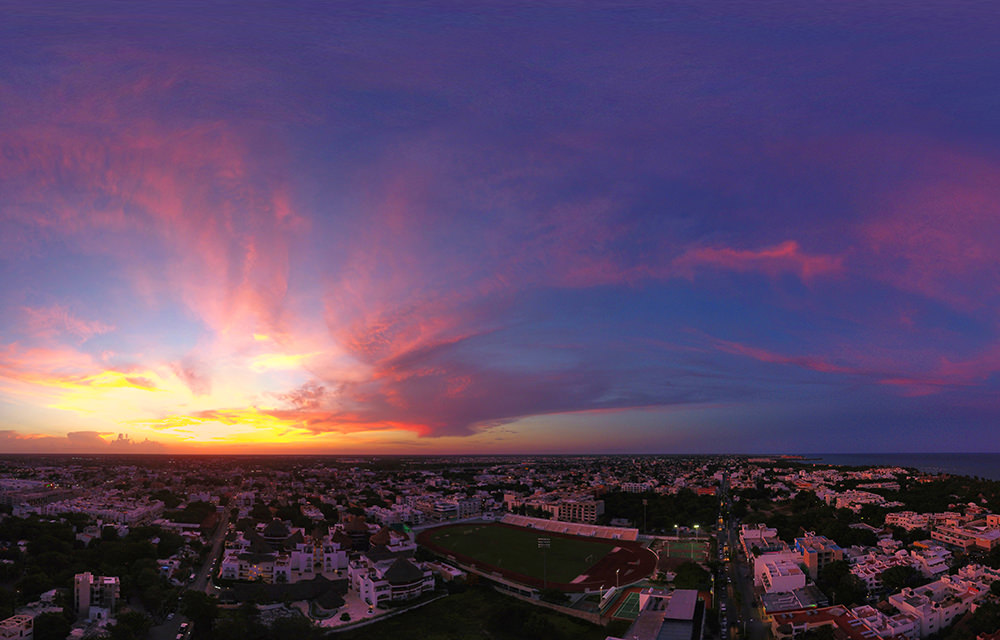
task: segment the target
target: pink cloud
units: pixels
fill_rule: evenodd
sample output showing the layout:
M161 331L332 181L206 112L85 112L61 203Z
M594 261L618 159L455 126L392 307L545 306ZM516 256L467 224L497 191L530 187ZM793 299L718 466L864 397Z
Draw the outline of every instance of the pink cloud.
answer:
M22 308L29 332L36 336L49 338L67 334L76 337L80 342L84 342L93 336L107 333L113 330L114 326L95 320L84 320L71 313L65 306L56 304L46 307L34 308L26 307Z
M289 235L306 228L277 166L283 162L280 146L263 128L239 122L179 121L153 116L173 95L178 82L208 84L220 73L197 61L181 64L154 56L143 65L131 65L120 74L102 79L100 92L84 77L66 76L39 91L36 99L45 106L46 119L38 118L38 104L7 104L0 111L0 185L6 198L4 214L13 231L27 241L15 243L31 252L31 238L70 238L78 251L114 257L122 273L150 307L178 299L214 330L236 341L252 324L270 333L281 332L287 319ZM107 330L107 325L70 323L66 330L87 336ZM106 52L74 53L84 58L80 70L93 67L89 56L106 57ZM134 52L141 59L151 54Z
M1000 200L1000 162L948 149L932 148L910 161L912 178L885 191L877 201L880 208L860 229L863 241L871 252L870 270L873 276L901 289L922 294L968 310L982 307L995 299L1000 289L1000 216L996 205Z
M44 393L52 389L131 388L147 391L155 391L158 387L153 380L138 373L130 367L107 368L95 362L89 355L69 349L23 348L16 343L0 348L0 383L10 391L23 394Z
M802 280L810 280L818 276L837 274L843 272L843 261L842 257L803 253L797 241L789 240L777 245L757 250L722 248L696 248L688 250L673 261L673 266L681 273L686 273L690 278L698 268L719 269L740 272L760 272L773 277L786 273L798 275Z
M962 387L966 388L981 384L994 374L1000 372L1000 347L993 346L974 358L957 361L941 358L936 365L917 371L903 363L889 358L859 354L847 354L854 362L850 364L835 364L822 357L787 355L748 345L712 338L713 344L723 352L749 357L762 362L794 366L819 372L871 378L876 383L898 389L903 396L913 397L931 395Z
M810 356L788 356L752 346L721 340L714 340L717 348L727 353L746 356L762 362L792 365L824 373L835 373L854 374L863 373L863 371L855 368L833 364L821 358Z

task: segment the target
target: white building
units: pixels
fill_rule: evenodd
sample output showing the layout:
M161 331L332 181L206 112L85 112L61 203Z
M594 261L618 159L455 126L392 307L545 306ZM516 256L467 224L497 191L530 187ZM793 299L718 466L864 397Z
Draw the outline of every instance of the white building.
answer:
M777 559L773 558L766 560L763 564L763 570L760 577L765 592L791 592L796 589L804 587L806 582L806 576L796 562L785 559Z
M910 511L903 511L899 512L889 513L885 515L885 524L888 526L895 526L910 531L917 529L927 529L929 525L929 516L925 513L921 514Z
M900 592L889 596L887 601L902 613L913 617L919 624L919 636L923 637L939 631L949 626L970 610L973 603L986 594L969 588L960 581L952 581L949 576L915 589L907 587Z
M919 637L919 624L916 619L908 615L901 613L890 616L869 605L864 605L851 610L855 617L880 638L906 637L915 640Z
M380 562L375 562L366 556L362 556L350 562L348 572L350 588L356 591L362 599L372 606L376 606L385 601L403 601L415 598L423 593L433 591L435 586L433 574L430 569L419 565L404 557Z

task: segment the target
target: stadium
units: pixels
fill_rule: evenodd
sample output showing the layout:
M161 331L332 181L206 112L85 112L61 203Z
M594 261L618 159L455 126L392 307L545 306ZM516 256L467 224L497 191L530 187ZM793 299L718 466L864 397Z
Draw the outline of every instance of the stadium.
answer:
M600 533L605 527L579 527L565 523L545 522L543 528L504 521L497 523L466 523L441 526L421 532L416 541L429 550L477 574L509 588L519 584L526 591L550 587L565 592L590 592L635 583L649 576L656 568L657 559L654 553L633 539L617 539L569 533L570 530Z

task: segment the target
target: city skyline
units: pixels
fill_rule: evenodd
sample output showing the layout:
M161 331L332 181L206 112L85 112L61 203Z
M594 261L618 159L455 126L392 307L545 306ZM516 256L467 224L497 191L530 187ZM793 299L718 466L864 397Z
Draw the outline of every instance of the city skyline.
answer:
M988 6L925 2L905 6L690 3L504 5L481 3L307 7L266 2L183 7L93 2L8 5L0 30L0 436L1 452L272 453L788 453L878 451L999 451L1000 284L1000 64L989 53L999 17Z

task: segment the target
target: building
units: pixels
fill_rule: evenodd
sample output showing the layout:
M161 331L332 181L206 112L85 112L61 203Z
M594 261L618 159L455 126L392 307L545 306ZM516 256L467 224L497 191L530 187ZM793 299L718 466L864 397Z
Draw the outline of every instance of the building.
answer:
M918 529L927 529L929 525L929 514L919 514L912 511L902 511L900 512L888 513L885 517L885 522L886 526L893 526L902 528L908 531L912 531Z
M557 509L554 515L557 520L565 522L596 523L598 516L604 514L604 502L600 500L570 499L561 501L557 505Z
M919 623L919 636L924 637L948 627L960 617L969 611L975 601L984 593L946 577L916 589L907 587L898 593L888 596L888 602L900 612L913 618Z
M820 571L829 564L843 559L843 550L835 543L824 536L818 536L809 531L804 537L796 538L794 546L795 550L801 554L803 563L806 567L809 575L813 580L817 579Z
M29 615L15 615L0 622L0 639L5 640L33 640L33 626L34 618Z
M797 563L781 558L776 558L764 561L760 576L765 592L791 592L806 585L806 576Z
M434 591L435 585L434 578L431 570L405 557L399 557L394 560L375 561L364 555L351 561L348 568L349 586L372 607L387 601L403 601L413 599L426 592Z
M112 617L117 609L118 600L120 596L120 582L118 576L95 576L89 572L74 575L74 606L79 618L95 619Z
M676 590L671 593L665 593L658 590L648 588L640 592L639 601L640 613L638 617L623 637L632 640L664 640L701 638L704 618L704 603L698 596L698 592L693 590ZM622 640L613 638L609 636L609 640Z
M777 534L777 529L767 527L761 523L757 525L741 525L740 534L740 542L745 555L748 559L758 554L775 551L780 551L788 547L780 540Z
M980 521L976 523L972 523L957 526L943 525L935 527L931 532L931 539L967 550L974 548L983 551L990 551L1000 544L1000 528L993 528Z
M919 637L919 625L916 619L905 614L900 613L890 616L869 605L852 608L852 612L863 624L880 638L907 638L914 640Z

